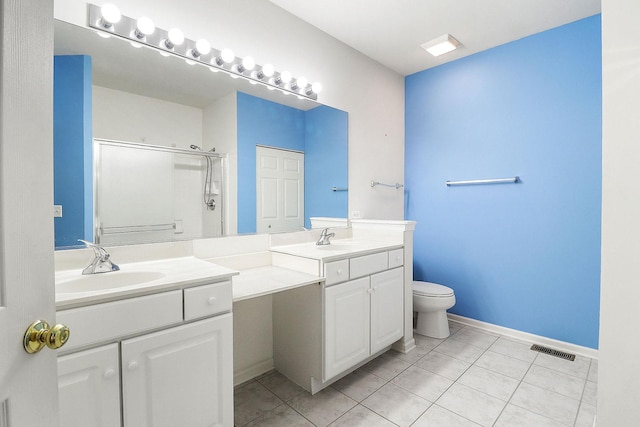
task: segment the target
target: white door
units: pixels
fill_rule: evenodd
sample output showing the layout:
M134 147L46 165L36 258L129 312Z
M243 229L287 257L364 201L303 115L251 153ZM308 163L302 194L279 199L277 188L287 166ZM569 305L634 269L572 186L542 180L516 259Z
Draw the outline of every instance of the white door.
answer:
M370 285L369 276L337 285L327 287L325 291L325 366L324 379L327 380L360 362L369 356L370 338Z
M25 330L34 320L41 319L51 323L55 322L53 238L53 157L52 153L53 127L53 2L37 0L2 0L0 4L0 124L0 427L58 426L58 412L56 352L46 348L35 354L26 354L22 343Z
M258 233L301 230L304 225L304 153L286 150L257 146L256 151L256 229Z
M178 426L199 427L233 426L233 370L232 313L208 319L127 340L122 342L122 383L124 423L125 427L174 427Z
M400 267L395 269L372 275L371 278L371 353L373 354L387 346L395 342L403 336L404 332L403 327L404 317L403 268Z

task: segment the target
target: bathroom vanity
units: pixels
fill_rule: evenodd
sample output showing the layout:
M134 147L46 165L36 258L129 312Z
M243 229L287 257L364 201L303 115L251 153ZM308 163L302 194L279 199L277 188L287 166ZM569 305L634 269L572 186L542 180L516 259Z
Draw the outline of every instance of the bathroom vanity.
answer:
M284 265L326 278L322 286L301 288L274 296L273 322L274 326L274 362L275 368L311 393L315 393L387 349L404 335L403 246L380 242L345 240L336 240L331 246L317 247L307 244L272 247L274 265Z
M385 228L375 231L367 224L365 233L350 227L328 246L316 246L318 230L271 235L239 236L171 243L108 248L112 259L120 263L120 271L82 276L81 271L91 253L88 249L56 252L56 290L57 322L67 325L72 332L58 359L61 426L233 426L233 385L275 369L314 394L391 347L407 352L414 345L411 324L411 306L407 304L407 277L411 277L412 223L385 224ZM268 304L268 310L243 309L241 305L255 301ZM235 363L239 356L250 366L239 375ZM261 340L259 352L245 344ZM260 360L266 349L269 356Z
M72 332L58 361L60 413L62 426L205 426L228 426L233 424L232 381L233 362L232 345L232 290L231 278L237 272L192 257L122 265L120 271L83 277L78 270L58 272L57 321L67 325ZM87 290L78 293L79 286ZM88 291L103 286L103 290ZM108 287L116 283L124 286Z

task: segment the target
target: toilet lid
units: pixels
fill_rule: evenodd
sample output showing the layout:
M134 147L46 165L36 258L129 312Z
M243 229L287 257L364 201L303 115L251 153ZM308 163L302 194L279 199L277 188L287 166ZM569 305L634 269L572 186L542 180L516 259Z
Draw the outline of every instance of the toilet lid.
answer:
M413 291L415 294L434 297L444 297L453 296L454 292L451 288L441 285L435 283L419 281L413 281Z

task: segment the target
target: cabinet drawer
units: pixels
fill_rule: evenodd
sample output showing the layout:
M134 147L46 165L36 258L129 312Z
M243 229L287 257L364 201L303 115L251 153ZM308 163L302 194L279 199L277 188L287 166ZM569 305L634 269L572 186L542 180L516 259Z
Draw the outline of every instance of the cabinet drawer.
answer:
M329 262L324 265L324 272L326 280L325 282L327 286L345 281L349 279L349 260L340 260L342 261Z
M194 319L231 311L232 305L232 288L230 280L224 282L184 289L184 319L188 321Z
M351 279L361 277L385 270L388 268L388 251L378 253L354 258L350 259L349 271Z
M388 252L388 268L391 269L403 265L403 249L395 249L397 250L392 250Z
M67 325L70 329L70 337L64 348L65 352L75 348L116 339L125 336L165 326L182 322L182 290L168 292L107 303L93 305L74 309L64 310L57 312L57 322Z

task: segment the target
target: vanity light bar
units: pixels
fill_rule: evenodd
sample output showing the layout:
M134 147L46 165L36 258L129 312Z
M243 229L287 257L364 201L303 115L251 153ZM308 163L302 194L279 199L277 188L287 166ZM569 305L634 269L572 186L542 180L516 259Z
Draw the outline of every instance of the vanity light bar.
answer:
M317 100L317 96L322 87L318 82L311 84L303 77L293 78L288 71L276 72L271 64L259 65L250 57L240 58L235 56L231 50L227 49L219 50L211 47L207 41L202 39L197 41L185 38L181 31L176 29L166 30L156 27L150 32L140 30L138 20L119 14L118 19L114 19L114 10L119 12L115 6L109 4L101 7L88 3L89 21L89 26L102 34L118 37L129 41L134 45L143 45L154 49L167 56L172 55L180 57L190 64L198 63L207 66L213 71L222 71L235 78L241 77L253 83L260 83L271 89L277 89L286 94L292 94L302 98ZM104 9L108 5L109 16L105 16Z

